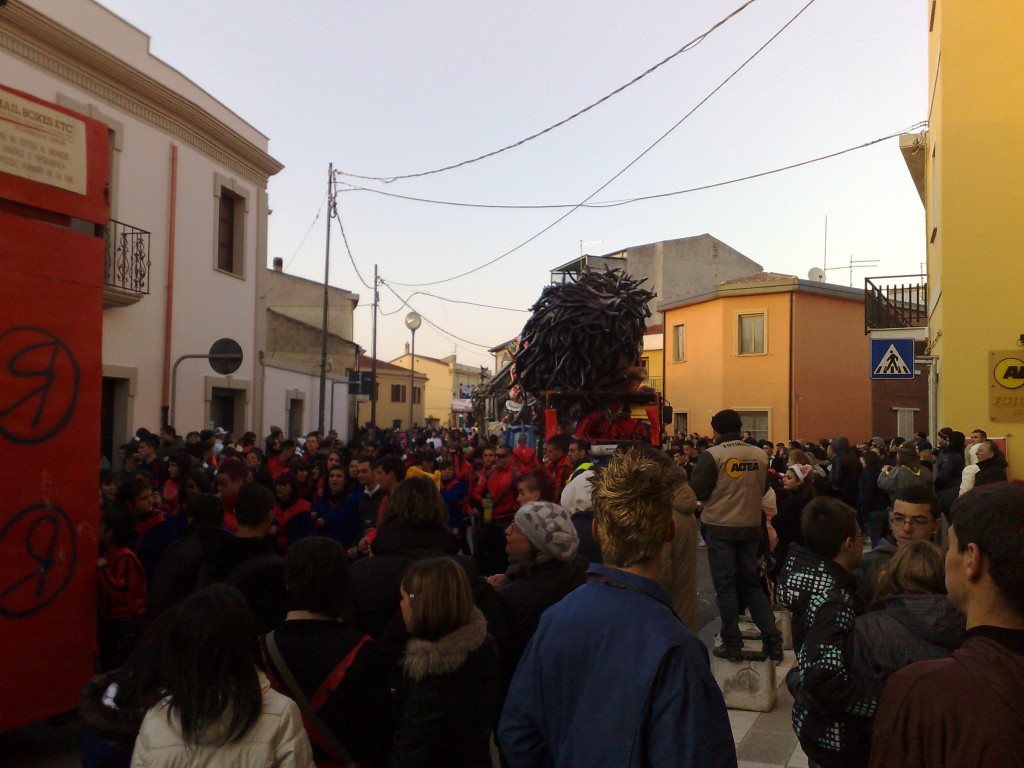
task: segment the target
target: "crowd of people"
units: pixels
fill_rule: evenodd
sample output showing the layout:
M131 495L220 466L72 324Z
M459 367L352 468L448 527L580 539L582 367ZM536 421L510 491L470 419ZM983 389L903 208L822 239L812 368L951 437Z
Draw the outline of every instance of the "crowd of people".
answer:
M112 766L235 765L490 766L493 736L503 765L736 765L736 754L723 698L697 633L697 549L705 546L722 625L714 655L730 661L783 660L773 607L791 610L797 663L787 681L794 696L793 726L812 764L838 765L923 765L971 764L972 753L1021 761L1020 736L995 738L994 724L1018 723L1024 700L1024 581L1018 554L1024 543L1024 489L1005 480L1006 460L985 434L941 430L935 452L925 439L772 443L743 434L740 414L726 409L713 417L711 437L667 438L664 451L645 444L621 444L610 459L593 459L588 441L558 434L533 447L528 434L510 444L462 430L362 431L346 444L315 432L293 440L274 427L264 439L209 429L179 437L172 426L138 433L100 474L99 674L82 694L84 766ZM983 727L930 699L942 679L998 677L996 661L1008 672L998 680L1000 711ZM746 648L738 624L745 608L762 634L760 649Z

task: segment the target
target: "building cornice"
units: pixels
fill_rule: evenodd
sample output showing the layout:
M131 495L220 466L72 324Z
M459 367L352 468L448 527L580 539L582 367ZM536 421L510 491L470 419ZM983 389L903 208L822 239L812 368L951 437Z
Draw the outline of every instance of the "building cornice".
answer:
M284 166L264 151L203 109L153 78L141 72L32 8L15 1L0 11L0 48L51 74L77 88L171 135L262 188L266 188L269 177L279 172Z

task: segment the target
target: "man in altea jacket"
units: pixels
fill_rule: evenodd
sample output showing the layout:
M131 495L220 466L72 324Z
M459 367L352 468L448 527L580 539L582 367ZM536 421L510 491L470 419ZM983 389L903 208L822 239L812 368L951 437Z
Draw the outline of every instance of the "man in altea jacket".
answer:
M759 585L757 551L762 532L762 498L769 486L767 479L768 459L763 449L740 440L742 419L735 410L727 409L716 413L711 422L715 444L701 454L690 478L690 485L704 506L701 520L706 532L708 558L721 620L721 645L713 650L717 657L733 660L768 657L779 663L783 657L782 639L769 600ZM760 631L763 649L761 654L744 651L739 624L739 598L742 594L751 616Z

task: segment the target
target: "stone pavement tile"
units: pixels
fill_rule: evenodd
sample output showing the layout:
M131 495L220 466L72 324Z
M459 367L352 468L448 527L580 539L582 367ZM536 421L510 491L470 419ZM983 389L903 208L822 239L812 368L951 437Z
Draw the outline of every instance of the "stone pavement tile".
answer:
M788 734L773 730L762 730L755 725L747 734L742 743L737 747L737 756L739 760L785 767L797 743L796 738L791 729Z
M791 756L787 764L787 768L808 768L809 764L808 758L799 745L798 745Z
M729 719L735 744L738 746L755 723L760 713L740 710L728 710Z
M778 766L773 764L768 764L757 762L752 762L743 760L739 760L738 764L738 768L778 768Z

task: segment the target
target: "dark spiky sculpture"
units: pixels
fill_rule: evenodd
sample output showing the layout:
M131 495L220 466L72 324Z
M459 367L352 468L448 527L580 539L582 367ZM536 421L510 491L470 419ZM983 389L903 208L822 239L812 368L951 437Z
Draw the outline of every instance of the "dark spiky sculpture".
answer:
M639 367L646 320L650 315L648 303L656 294L640 287L647 279L634 280L621 269L586 270L574 281L546 286L535 304L531 307L532 315L521 332L518 350L515 355L515 380L525 400L541 397L546 390L602 392L633 392L644 378L643 369ZM578 418L584 411L603 406L599 400L583 397L564 416Z

